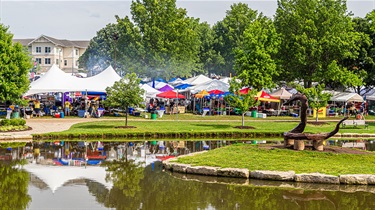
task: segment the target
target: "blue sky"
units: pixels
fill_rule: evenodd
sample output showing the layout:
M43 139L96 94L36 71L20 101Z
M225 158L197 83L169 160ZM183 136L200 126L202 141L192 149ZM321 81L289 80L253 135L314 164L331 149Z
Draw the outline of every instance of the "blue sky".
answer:
M115 22L115 15L122 17L130 15L130 0L104 1L70 1L52 0L36 1L26 0L22 1L18 0L0 0L0 22L5 25L10 27L10 31L14 34L14 38L35 38L43 34L49 36L60 39L81 40L89 40L97 34L95 33L107 24ZM210 0L200 1L202 0L177 0L177 6L186 8L189 16L200 18L201 22L206 21L211 25L223 19L226 11L230 9L230 5L234 3L243 2L249 4L249 7L265 14L270 17L274 15L277 5L276 0L258 0L236 1ZM353 12L354 16L364 17L369 12L375 8L375 0L347 0L348 10Z

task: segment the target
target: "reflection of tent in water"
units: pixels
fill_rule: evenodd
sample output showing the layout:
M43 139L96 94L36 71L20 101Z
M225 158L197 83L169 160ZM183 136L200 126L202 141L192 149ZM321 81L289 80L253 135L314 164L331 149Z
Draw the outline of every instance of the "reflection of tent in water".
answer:
M85 167L69 166L50 166L34 164L28 164L23 166L24 169L30 173L36 176L44 182L46 183L53 193L59 188L63 186L66 183L71 180L82 179L86 179L94 181L103 184L106 188L111 189L114 183L110 182L106 182L105 178L107 173L104 167L91 166L84 168Z

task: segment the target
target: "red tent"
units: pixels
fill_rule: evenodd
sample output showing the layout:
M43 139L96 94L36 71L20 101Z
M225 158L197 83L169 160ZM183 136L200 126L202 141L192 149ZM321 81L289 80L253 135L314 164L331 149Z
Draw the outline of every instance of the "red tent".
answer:
M240 94L247 94L249 92L250 88L246 87L247 88L244 88L240 90Z
M222 94L225 92L220 90L215 89L210 91L209 90L209 94L216 94L214 95Z
M272 102L279 102L281 101L277 98L270 95L264 91L260 91L259 93L258 91L257 97L259 101Z
M185 99L185 96L181 94L176 95L178 94L172 90L169 91L160 93L156 95L156 97L165 98L177 98L177 97L181 99Z

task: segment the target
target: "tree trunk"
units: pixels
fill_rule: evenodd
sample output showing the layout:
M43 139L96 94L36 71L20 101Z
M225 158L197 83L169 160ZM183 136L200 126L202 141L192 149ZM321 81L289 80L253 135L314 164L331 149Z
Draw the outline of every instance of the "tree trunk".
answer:
M245 113L242 113L242 126L246 125L243 123L245 123L244 119Z
M317 108L316 111L316 122L318 122L318 118L319 108Z
M128 126L128 109L126 106L125 111L125 115L126 117L125 122L125 126Z

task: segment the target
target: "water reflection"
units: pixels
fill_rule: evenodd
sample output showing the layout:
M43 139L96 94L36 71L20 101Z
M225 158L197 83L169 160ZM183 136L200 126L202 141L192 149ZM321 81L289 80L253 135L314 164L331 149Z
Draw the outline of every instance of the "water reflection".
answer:
M233 143L228 141L200 142L142 142L137 142L71 142L58 142L36 142L24 143L11 148L11 144L0 149L3 160L0 165L1 177L1 200L0 205L1 209L128 209L296 209L375 209L375 203L370 201L375 198L373 186L314 185L310 184L304 186L300 183L276 182L268 182L257 180L249 180L201 176L164 172L159 158L165 158L169 156L207 149L212 149ZM81 158L86 161L90 156L89 150L96 151L99 160L111 160L102 162L98 165L78 164L71 160ZM60 158L69 160L67 166L54 163ZM145 162L149 157L153 157L153 161ZM261 143L249 141L248 143ZM25 162L29 163L22 166Z

